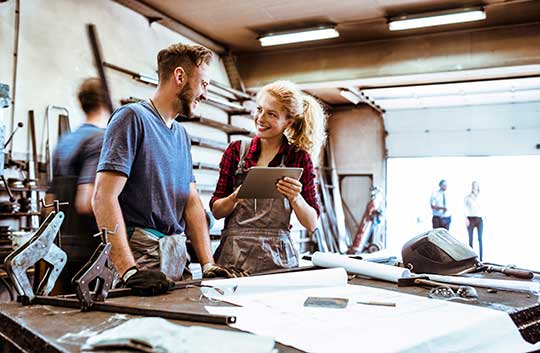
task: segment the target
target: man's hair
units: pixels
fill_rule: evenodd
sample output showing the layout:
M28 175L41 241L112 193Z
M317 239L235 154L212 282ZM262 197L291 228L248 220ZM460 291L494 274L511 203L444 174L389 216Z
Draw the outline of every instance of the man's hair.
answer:
M105 106L105 99L101 84L101 81L97 78L89 78L84 80L79 89L78 94L78 98L82 108L85 113L87 114L100 108Z
M445 181L447 180L443 179L441 181L440 179L439 186L440 187L447 182Z
M186 45L178 43L161 50L158 54L157 59L159 81L164 81L170 78L175 68L182 67L186 70L190 70L194 66L199 66L203 64L210 64L212 57L212 51L205 47L198 45Z

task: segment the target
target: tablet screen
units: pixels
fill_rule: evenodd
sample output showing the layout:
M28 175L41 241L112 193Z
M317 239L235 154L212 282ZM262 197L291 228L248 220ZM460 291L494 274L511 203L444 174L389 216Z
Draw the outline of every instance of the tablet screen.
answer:
M272 167L252 167L249 171L238 193L238 198L243 199L275 199L284 198L284 195L277 191L276 184L279 180L285 177L289 177L298 180L302 174L304 168Z

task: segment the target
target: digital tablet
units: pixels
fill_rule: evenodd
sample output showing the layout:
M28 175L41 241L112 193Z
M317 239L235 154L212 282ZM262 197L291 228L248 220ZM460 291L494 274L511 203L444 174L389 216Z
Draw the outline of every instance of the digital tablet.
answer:
M241 186L237 197L241 199L277 199L284 198L284 195L277 191L276 184L279 180L285 177L289 177L298 180L302 174L304 168L272 167L251 167L242 185Z

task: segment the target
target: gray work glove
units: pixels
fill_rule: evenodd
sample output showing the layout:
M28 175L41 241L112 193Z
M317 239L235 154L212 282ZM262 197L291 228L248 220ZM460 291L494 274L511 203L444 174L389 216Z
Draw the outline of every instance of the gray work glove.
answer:
M221 277L230 278L245 277L250 275L248 273L240 269L232 267L227 267L214 264L205 264L203 267L203 278L210 278Z
M174 287L174 282L168 279L165 274L160 271L154 270L138 270L133 268L125 272L123 279L125 286L132 289L133 294L143 296L151 296L165 293Z

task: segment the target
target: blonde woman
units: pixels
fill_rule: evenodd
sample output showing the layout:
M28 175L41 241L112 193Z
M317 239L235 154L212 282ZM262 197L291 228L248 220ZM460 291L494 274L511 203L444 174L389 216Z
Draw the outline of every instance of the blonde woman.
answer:
M210 204L214 216L218 219L226 217L221 242L215 254L216 263L238 268L251 274L281 268L298 267L298 255L290 238L290 217L293 210L300 223L309 231L315 230L320 209L316 195L315 174L311 156L317 155L325 140L325 114L320 104L312 97L301 92L294 83L287 81L277 81L262 88L257 97L257 109L254 119L257 135L250 141L236 141L231 143L225 151L220 164L220 177ZM254 166L273 167L299 167L304 169L300 180L285 178L279 181L276 186L277 190L284 195L284 199L237 199L237 193L249 169Z
M478 229L477 230L478 240L480 260L483 260L483 246L482 242L483 230L483 223L482 212L479 199L479 195L480 191L478 182L473 181L471 187L471 192L466 196L464 201L465 205L465 214L466 218L465 220L467 228L469 239L469 244L471 248L473 248L474 238L474 228Z

